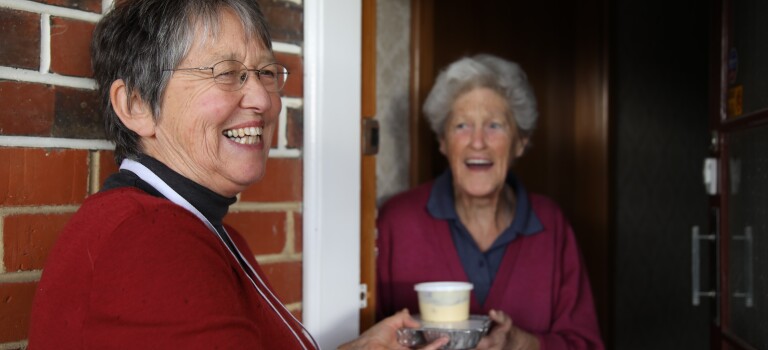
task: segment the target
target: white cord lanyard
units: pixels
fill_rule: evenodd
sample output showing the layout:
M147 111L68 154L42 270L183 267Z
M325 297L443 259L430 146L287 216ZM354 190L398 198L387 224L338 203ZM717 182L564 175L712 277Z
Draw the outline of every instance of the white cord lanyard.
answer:
M205 216L190 203L169 186L152 171L142 164L127 158L122 161L120 168L128 170L134 173L154 188L169 200L189 211L199 218L222 242L228 249L237 262L238 258L246 264L251 273L244 272L260 295L270 306L274 312L278 315L301 345L304 350L308 349L301 337L294 330L272 302L265 294L262 289L266 290L274 300L279 300L266 285L254 268L242 254L229 236L225 229L222 228L224 232L232 243L231 248L218 233L215 228ZM302 328L303 334L312 344L315 349L320 349L314 339L299 321L286 309L279 301L277 304ZM239 262L238 265L245 269Z

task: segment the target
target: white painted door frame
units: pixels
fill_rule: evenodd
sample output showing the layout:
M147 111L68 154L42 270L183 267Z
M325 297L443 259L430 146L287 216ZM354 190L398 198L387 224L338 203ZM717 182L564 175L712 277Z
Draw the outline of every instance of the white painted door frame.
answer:
M361 39L362 1L334 0L306 0L304 4L304 104L303 243L303 323L324 349L334 349L340 344L357 336L359 331L360 239L360 181Z

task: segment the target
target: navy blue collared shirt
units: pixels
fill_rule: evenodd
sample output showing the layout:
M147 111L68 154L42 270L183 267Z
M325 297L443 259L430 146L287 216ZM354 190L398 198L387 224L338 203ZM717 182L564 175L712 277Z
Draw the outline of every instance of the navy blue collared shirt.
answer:
M513 222L496 239L486 252L482 252L466 228L461 222L456 211L451 172L449 170L441 174L435 181L427 205L428 212L435 218L448 221L453 241L468 279L474 286L473 291L480 305L484 304L496 274L499 269L506 247L520 235L527 236L542 231L543 227L540 221L531 208L527 192L510 171L507 177L506 182L514 191L517 200Z

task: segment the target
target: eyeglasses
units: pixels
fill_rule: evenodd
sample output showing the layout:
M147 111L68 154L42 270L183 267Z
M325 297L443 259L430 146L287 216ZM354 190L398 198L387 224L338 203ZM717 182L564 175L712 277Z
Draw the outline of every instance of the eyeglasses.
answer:
M167 69L163 71L191 71L195 70L200 71L205 71L210 70L213 78L218 87L226 91L236 91L242 88L250 75L249 72L253 72L267 91L272 92L278 92L284 87L289 73L286 67L278 63L271 63L259 69L250 69L244 64L235 60L225 60L208 67Z

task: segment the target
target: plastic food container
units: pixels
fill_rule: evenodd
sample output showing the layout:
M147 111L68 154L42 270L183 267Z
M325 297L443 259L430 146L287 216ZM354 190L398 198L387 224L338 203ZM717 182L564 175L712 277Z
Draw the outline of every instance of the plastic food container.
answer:
M455 322L441 323L422 321L418 315L413 318L422 323L421 328L402 328L397 331L397 339L399 344L407 347L416 349L428 344L441 337L447 337L451 340L445 345L440 349L460 350L461 349L471 349L475 348L480 340L488 331L492 322L487 316L477 315L471 315L467 320Z
M430 322L450 322L463 321L469 319L469 306L470 292L473 287L472 283L464 282L429 282L416 284L414 288L418 294L419 306L422 320Z

